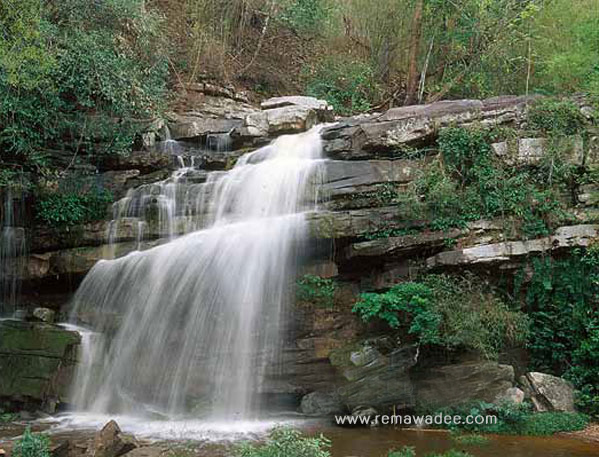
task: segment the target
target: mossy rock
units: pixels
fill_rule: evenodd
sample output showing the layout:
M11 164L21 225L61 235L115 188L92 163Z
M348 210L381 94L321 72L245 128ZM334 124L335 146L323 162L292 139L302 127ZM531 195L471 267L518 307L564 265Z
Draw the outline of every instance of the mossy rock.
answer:
M33 403L43 407L49 400L53 403L64 400L76 361L77 349L80 343L80 337L77 332L69 331L54 325L5 320L0 322L0 398L29 404Z

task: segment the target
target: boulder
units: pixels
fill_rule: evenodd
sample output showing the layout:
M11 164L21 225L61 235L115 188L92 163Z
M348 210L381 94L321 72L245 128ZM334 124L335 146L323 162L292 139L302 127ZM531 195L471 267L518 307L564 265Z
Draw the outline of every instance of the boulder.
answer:
M378 415L378 410L371 406L360 405L352 409L351 415L357 417L368 417L373 418Z
M52 310L47 308L41 307L37 307L39 308L35 308L32 314L34 318L42 322L49 323L54 323L55 317L56 312Z
M36 409L40 408L46 412L53 413L57 404L67 400L68 389L74 370L81 336L76 332L66 330L58 326L40 323L6 320L1 320L0 325L0 399L15 407Z
M520 388L516 387L510 387L503 392L497 395L494 401L496 404L505 402L510 403L516 404L520 404L524 401L525 397L525 393Z
M340 413L344 411L344 406L336 393L332 392L312 392L302 397L300 409L303 414L311 416L325 416L337 413Z
M514 380L514 370L512 366L489 361L472 361L463 363L425 368L413 373L411 378L415 388L417 403L427 408L432 408L457 405L475 400L480 400L492 402L500 395L513 386Z
M574 400L575 394L574 388L571 383L561 378L548 374L537 372L530 372L520 378L520 382L531 399L537 411L550 411L575 412Z
M243 137L270 137L283 134L298 133L309 129L318 123L318 117L316 111L302 106L285 106L276 108L250 114L245 119L244 126L238 129L238 134Z
M118 457L128 453L139 446L133 437L122 434L119 425L112 419L95 435L94 440L88 449L86 455L88 457Z
M409 374L409 370L416 362L416 349L412 346L406 346L398 348L391 348L388 353L383 354L371 341L360 345L347 347L331 352L331 362L342 375L344 379L337 391L340 398L350 409L363 405L370 405L378 409L409 408L415 406L413 386ZM382 340L375 345L387 343Z
M329 122L333 120L334 116L333 111L333 107L326 101L307 96L283 96L279 97L274 97L266 100L261 103L261 108L264 110L268 110L290 106L296 106L305 108L316 112L317 118L319 122Z

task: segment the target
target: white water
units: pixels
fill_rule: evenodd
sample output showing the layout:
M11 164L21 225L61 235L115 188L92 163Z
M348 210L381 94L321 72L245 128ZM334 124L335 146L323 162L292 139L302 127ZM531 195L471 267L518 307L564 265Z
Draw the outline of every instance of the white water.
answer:
M296 264L307 236L303 213L315 207L315 189L320 172L321 142L317 128L303 134L280 137L270 145L242 157L231 171L210 174L196 197L197 214L211 214L208 228L193 232L147 251L138 251L118 259L98 262L84 280L74 298L73 316L92 323L93 332L83 334L83 360L76 376L73 393L80 414L78 421L93 422L108 415L122 414L126 423L147 424L142 418L174 419L180 423L193 424L198 433L225 427L232 431L253 429L247 422L260 417L263 407L260 398L266 365L276 363L280 348L281 325L295 275ZM165 221L172 221L177 213L176 207L166 213ZM171 196L171 205L177 205L176 196ZM159 421L161 431L169 427Z

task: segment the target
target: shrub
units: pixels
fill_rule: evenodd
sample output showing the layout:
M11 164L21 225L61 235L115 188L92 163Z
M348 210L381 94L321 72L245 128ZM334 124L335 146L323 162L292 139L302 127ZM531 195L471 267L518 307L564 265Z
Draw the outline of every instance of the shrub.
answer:
M528 111L528 118L529 128L547 133L553 135L573 135L579 133L584 129L585 119L581 112L579 107L572 101L547 98L538 101L531 105Z
M318 437L305 437L299 431L284 427L280 427L272 430L269 434L265 442L261 444L257 444L246 442L239 445L235 451L235 455L239 457L329 457L330 440L321 435Z
M50 448L49 450L50 443L47 436L40 434L32 433L29 427L27 427L21 439L17 440L14 446L12 453L13 457L50 457Z
M130 149L135 133L141 129L141 123L134 123L132 119L151 118L159 111L165 98L168 67L159 17L144 6L143 0L110 0L99 2L72 0L57 2L43 2L28 0L10 1L0 4L0 21L5 32L0 47L0 92L3 96L0 106L0 158L2 162L22 165L34 171L49 161L42 151L47 148L67 149L77 153L100 154L124 153Z
M329 10L323 0L291 0L284 7L279 16L279 20L292 29L302 32L318 32L319 27L322 26L329 15Z
M377 99L378 89L371 67L363 62L342 58L329 57L316 66L307 76L306 94L325 99L333 106L336 112L342 115L349 115L353 113L369 111L373 101Z
M452 434L452 439L458 443L464 445L479 446L483 445L488 444L489 438L479 434L456 434Z
M98 190L85 193L69 192L65 193L57 192L43 195L37 200L35 208L36 212L36 217L38 221L52 226L71 225L80 224L102 219L106 217L107 207L113 200L112 194L105 190Z
M475 350L487 358L495 358L505 343L519 343L526 339L528 322L526 316L519 311L512 310L482 283L471 276L460 278L453 278L443 275L429 275L420 281L400 283L384 293L363 293L353 309L365 321L380 319L386 322L393 328L403 328L416 337L421 344L439 345L449 349L464 348Z
M337 288L337 284L335 280L312 275L306 275L297 281L297 298L302 301L311 303L317 306L331 308L334 304L334 296Z
M471 432L539 436L546 436L560 432L577 431L585 428L588 423L588 417L579 413L553 412L535 413L529 403L517 404L507 402L499 404L492 404L484 402L475 402L443 409L439 412L453 416L458 416L462 418L460 426L455 425L453 430L465 430ZM466 424L466 417L478 415L488 415L497 417L495 423L483 424Z
M404 446L402 449L388 452L388 457L416 457L416 453L414 447ZM440 453L428 454L427 457L472 457L470 454L452 449L444 453Z
M570 379L579 390L578 403L581 410L599 418L599 407L595 401L599 396L599 300L599 246L593 245L585 251L576 251L568 258L557 259L545 258L534 259L516 278L514 289L514 296L522 296L531 321L531 331L528 346L533 369L552 373ZM530 275L532 270L532 274L524 290L523 284L525 275Z

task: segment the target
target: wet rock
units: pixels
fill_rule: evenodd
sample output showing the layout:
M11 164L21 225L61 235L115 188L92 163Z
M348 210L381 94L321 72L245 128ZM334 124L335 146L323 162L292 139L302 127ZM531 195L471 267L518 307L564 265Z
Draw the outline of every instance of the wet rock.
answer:
M317 118L319 122L329 122L333 120L334 116L333 111L333 107L326 101L307 96L283 96L281 97L274 97L266 100L261 103L261 108L264 110L268 110L290 106L302 107L316 112Z
M314 416L325 416L343 412L344 406L337 394L330 392L312 392L302 397L300 409L303 414Z
M479 362L475 361L427 368L412 373L412 380L414 384L418 404L428 407L449 406L460 404L473 400L494 401L498 395L505 393L507 389L512 388L514 381L514 370L512 366L499 364L495 362Z
M53 413L57 404L67 399L69 385L74 369L80 337L78 333L66 330L60 327L43 323L38 323L6 320L0 322L0 397L24 408L40 408L47 413Z
M122 434L119 425L112 419L96 434L93 442L86 454L87 457L118 457L126 454L138 447L136 440L130 436Z
M37 307L39 308L35 308L32 314L34 318L42 322L49 323L53 323L55 319L55 311L52 310L47 308L41 307Z
M53 457L69 457L69 453L70 447L69 441L65 440L62 440L62 441L52 444L50 448L50 455Z
M520 404L524 401L525 395L524 391L517 387L511 387L499 394L498 394L493 403L499 403L506 402L516 404Z
M378 415L378 411L374 407L361 405L352 409L351 415L355 417L366 417L373 418Z
M159 457L163 455L167 455L164 449L158 447L149 446L145 447L141 447L134 449L131 451L126 453L125 456L130 457Z
M521 382L525 387L537 411L554 411L575 412L574 399L574 388L571 383L561 378L548 374L536 372L530 372L521 378Z

